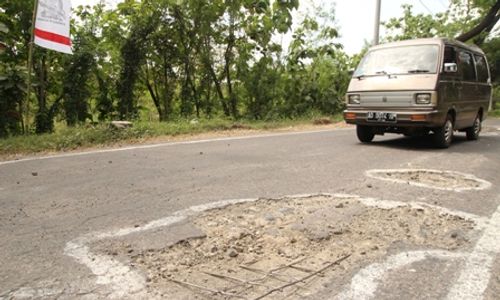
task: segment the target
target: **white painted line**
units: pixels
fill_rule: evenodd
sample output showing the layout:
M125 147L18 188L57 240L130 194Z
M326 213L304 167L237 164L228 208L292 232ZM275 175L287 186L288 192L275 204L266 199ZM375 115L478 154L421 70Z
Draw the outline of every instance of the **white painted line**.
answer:
M92 273L96 276L96 283L109 286L112 292L108 297L117 299L129 297L133 295L134 298L146 298L146 285L144 277L112 257L93 253L89 248L89 244L100 240L115 238L159 228L170 226L185 220L189 217L197 215L202 212L212 209L221 208L231 205L241 203L259 201L258 197L249 199L241 199L227 200L195 206L176 212L171 215L161 219L153 221L139 227L128 227L110 231L91 233L78 238L67 243L64 252L67 255L73 258L79 263L88 267ZM364 198L354 195L320 193L322 194L309 194L285 196L274 200L278 201L289 198L307 198L319 196L327 196L335 198L342 198L356 200L368 206L384 209L407 206L412 207L419 208L427 206L437 210L444 214L456 215L476 223L477 224L484 224L484 218L470 214L465 214L461 212L457 212L439 207L433 207L429 205L420 203L408 203L384 200L379 200L372 198Z
M234 204L252 201L256 201L259 199L238 199L236 200L228 200L191 207L185 210L179 211L170 216L157 220L148 223L143 226L123 228L118 230L88 234L67 243L64 252L67 256L73 257L79 263L88 267L97 278L96 283L102 285L106 285L110 287L113 292L107 297L115 299L120 299L132 296L139 299L146 298L146 282L143 276L117 260L109 256L96 254L91 252L88 244L101 240L115 238L159 228L173 225L185 220L188 217L210 209L219 208Z
M492 266L496 257L500 252L500 205L491 218L482 236L477 243L473 251L468 258L457 281L448 294L447 299L451 300L458 299L466 299L471 300L478 299L483 299L484 292L488 286L490 279Z
M373 170L369 170L365 172L366 176L376 179L390 182L407 184L420 187L442 190L461 192L472 190L482 190L487 189L491 187L491 183L485 180L479 178L473 175L455 171L444 171L428 169L375 169ZM380 174L389 173L407 173L409 172L427 172L435 174L444 174L456 176L459 176L465 179L476 181L480 185L476 187L449 188L436 186L429 184L394 178L390 178Z
M400 253L389 257L382 263L376 263L372 264L358 272L352 279L349 287L335 297L335 298L340 300L349 299L364 300L373 299L377 290L378 286L385 278L387 273L429 258L447 259L445 260L462 258L467 254L438 250L429 250L427 251L413 251Z
M340 128L338 129L334 129L311 131L292 132L282 133L276 133L257 135L244 136L234 137L218 138L198 140L189 141L171 142L155 144L135 146L131 146L127 147L110 149L79 152L63 154L49 155L51 156L36 157L0 162L0 166L24 162L62 158L75 157L96 154L119 152L134 150L153 149L153 148L168 147L182 145L202 144L206 143L226 141L244 140L253 139L275 137L288 136L312 134L325 133L335 131L353 130L350 128Z

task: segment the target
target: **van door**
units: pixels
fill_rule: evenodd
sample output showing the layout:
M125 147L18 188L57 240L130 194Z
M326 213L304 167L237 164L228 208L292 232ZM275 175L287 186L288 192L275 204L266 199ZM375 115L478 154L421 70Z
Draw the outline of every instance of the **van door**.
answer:
M459 92L461 85L460 75L458 72L454 73L444 73L444 65L448 63L454 63L458 65L457 56L457 52L454 46L446 45L444 50L443 57L442 74L441 72L438 88L439 97L439 101L438 105L440 110L448 110L452 108L456 109L456 105L460 98Z
M486 58L482 55L475 54L474 57L476 68L477 75L476 96L476 100L482 111L484 115L483 120L490 105L491 93L490 75L489 73L488 66Z
M476 95L477 91L477 79L473 56L471 53L463 49L458 49L458 69L460 76L460 84L458 87L458 92L459 98L456 107L457 112L455 128L457 129L461 129L472 126L478 110L478 104Z

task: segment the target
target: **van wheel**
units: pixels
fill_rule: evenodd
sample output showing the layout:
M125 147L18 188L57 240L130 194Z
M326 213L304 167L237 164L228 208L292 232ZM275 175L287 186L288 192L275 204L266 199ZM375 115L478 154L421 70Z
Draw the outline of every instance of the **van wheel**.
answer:
M481 119L479 115L477 115L474 121L474 122L473 126L466 129L466 135L467 139L471 141L474 140L478 140L482 127L482 123Z
M357 125L357 136L360 142L361 141L363 143L369 143L373 141L375 135L373 129L369 126Z
M448 148L451 144L453 139L454 129L453 118L449 115L448 115L445 122L443 126L436 129L433 136L436 146L440 148Z

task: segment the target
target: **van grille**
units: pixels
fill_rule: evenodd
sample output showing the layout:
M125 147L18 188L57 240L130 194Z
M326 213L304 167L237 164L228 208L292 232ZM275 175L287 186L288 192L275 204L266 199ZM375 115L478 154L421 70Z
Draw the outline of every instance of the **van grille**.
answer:
M361 106L372 107L405 107L413 105L414 99L414 92L368 92L360 94L361 100Z

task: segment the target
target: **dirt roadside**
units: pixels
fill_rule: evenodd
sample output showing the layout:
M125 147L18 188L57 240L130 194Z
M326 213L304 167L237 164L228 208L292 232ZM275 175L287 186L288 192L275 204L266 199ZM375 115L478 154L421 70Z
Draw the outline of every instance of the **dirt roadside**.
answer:
M280 128L264 130L246 129L237 128L229 130L215 131L197 134L185 134L173 136L168 136L152 137L125 141L112 144L92 147L82 147L77 149L66 151L46 151L34 153L6 154L0 154L0 162L5 161L19 160L28 158L32 158L63 154L105 150L124 148L134 146L142 146L173 142L179 142L212 139L249 136L261 134L286 133L291 132L343 129L348 128L354 127L343 122L329 124L308 124L284 127Z

